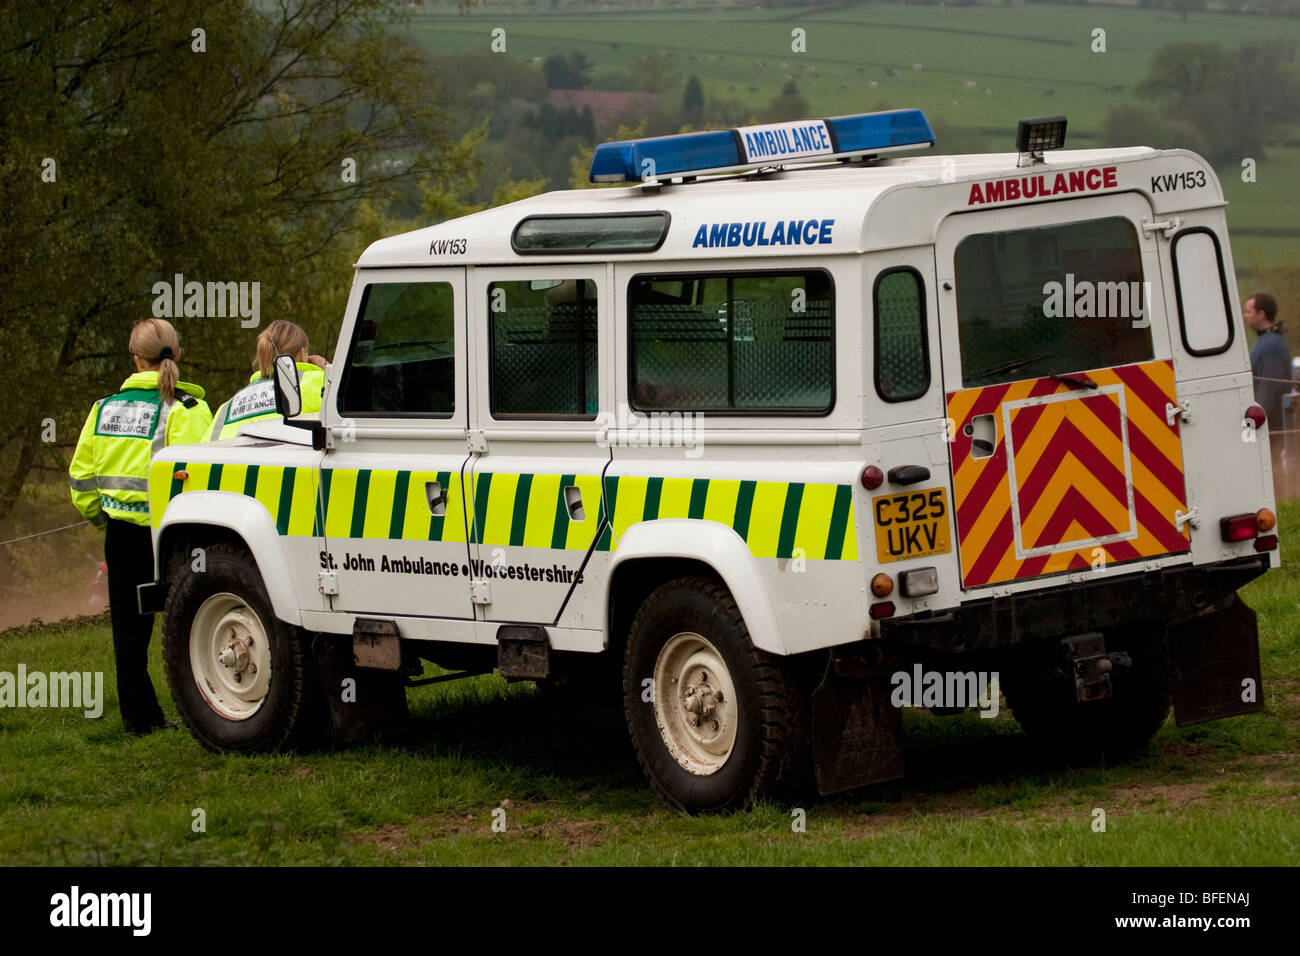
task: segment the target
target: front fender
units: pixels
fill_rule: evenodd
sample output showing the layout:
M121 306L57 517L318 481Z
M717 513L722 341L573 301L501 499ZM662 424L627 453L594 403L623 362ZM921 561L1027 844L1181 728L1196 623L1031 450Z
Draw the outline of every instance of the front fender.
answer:
M274 520L265 506L253 498L222 491L192 491L178 496L170 501L154 534L155 580L159 579L161 554L158 546L169 530L185 526L219 527L233 532L244 542L254 559L277 617L288 624L301 625L301 611L296 600L296 592Z
M660 519L633 525L620 535L607 580L611 583L615 580L619 566L627 562L647 558L680 558L700 561L714 570L730 591L738 606L755 647L779 655L790 653L780 635L773 606L763 585L757 563L744 540L731 528L716 522L687 519ZM606 591L606 607L612 596Z

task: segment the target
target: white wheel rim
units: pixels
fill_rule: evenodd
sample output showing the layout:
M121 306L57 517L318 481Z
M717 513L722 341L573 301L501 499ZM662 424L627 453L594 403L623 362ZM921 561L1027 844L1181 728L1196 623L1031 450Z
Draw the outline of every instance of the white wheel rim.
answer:
M660 733L669 752L682 767L693 774L705 776L715 773L725 765L734 747L739 716L734 685L721 654L713 644L695 632L681 632L670 638L659 653L654 670L654 714Z
M197 686L206 703L217 713L230 720L244 720L254 715L261 707L269 688L271 675L271 654L265 628L257 614L238 596L224 592L209 597L198 609L191 626L189 648L191 669Z

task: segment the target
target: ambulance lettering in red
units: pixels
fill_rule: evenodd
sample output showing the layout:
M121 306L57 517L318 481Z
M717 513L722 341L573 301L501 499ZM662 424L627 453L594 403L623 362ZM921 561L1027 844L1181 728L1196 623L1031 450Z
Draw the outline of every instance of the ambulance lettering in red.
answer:
M1117 186L1117 167L1110 167L1075 170L1068 173L1044 174L976 183L972 185L968 205L986 204L1024 199L1045 198L1057 195L1113 188Z

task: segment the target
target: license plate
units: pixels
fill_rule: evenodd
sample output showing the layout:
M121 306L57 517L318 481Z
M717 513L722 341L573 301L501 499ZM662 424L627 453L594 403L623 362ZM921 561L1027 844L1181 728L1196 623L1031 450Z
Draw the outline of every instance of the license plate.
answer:
M878 562L884 563L946 553L951 551L946 488L934 488L907 493L877 496L872 499Z

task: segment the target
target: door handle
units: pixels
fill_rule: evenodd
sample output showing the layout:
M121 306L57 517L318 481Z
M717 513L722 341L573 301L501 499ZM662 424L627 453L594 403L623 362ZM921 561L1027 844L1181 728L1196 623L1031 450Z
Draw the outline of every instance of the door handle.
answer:
M964 427L963 432L971 438L970 457L977 459L986 459L994 453L997 434L993 414L982 414L974 417Z
M435 516L445 516L446 510L446 499L439 482L435 481L426 482L426 496L430 513Z
M571 520L578 522L585 521L585 512L582 503L581 490L575 485L571 485L564 488L564 497L568 513Z
M930 476L930 470L924 466L912 465L903 465L891 468L887 473L887 477L890 482L895 484L908 485L928 480Z

